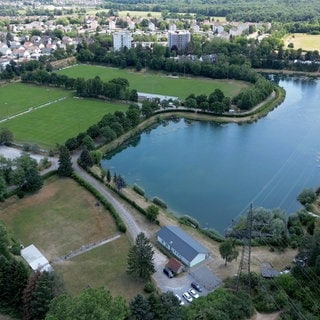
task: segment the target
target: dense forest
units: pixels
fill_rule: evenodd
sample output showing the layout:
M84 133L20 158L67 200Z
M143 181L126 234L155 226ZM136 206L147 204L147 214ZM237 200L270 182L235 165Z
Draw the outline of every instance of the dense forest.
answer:
M264 1L258 0L197 0L193 1L187 0L182 1L178 0L168 1L146 0L142 2L138 0L117 0L106 2L105 7L121 10L153 11L157 11L161 12L166 10L172 13L181 13L181 8L184 8L184 13L194 13L198 15L211 16L224 16L228 20L260 22L267 21L278 21L282 22L297 21L313 21L319 19L320 6L320 2L316 0L304 0L300 1L296 0L266 0Z

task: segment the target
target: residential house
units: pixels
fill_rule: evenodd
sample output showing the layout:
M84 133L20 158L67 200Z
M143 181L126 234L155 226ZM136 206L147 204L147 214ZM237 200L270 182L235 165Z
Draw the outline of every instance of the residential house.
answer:
M209 254L209 250L185 232L180 228L176 226L166 226L161 228L157 235L157 241L188 267L192 267L204 261L208 258Z

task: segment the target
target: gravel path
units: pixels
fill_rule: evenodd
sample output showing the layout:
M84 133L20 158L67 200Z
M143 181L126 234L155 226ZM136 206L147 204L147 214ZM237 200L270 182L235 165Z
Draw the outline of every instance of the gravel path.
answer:
M65 261L70 259L76 256L80 255L93 249L101 246L105 244L115 240L119 238L120 237L120 233L118 233L114 235L105 239L99 240L101 241L96 241L96 242L81 246L82 247L77 250L71 251L71 252L65 255L55 258L49 262L52 263L57 263Z

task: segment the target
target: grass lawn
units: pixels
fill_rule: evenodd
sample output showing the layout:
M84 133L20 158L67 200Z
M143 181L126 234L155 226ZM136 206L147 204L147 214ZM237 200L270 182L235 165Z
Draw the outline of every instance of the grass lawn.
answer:
M69 97L73 94L71 91L67 91L62 89L46 87L32 85L28 84L18 83L5 84L7 85L0 86L0 94L1 98L0 105L0 120L16 114L27 110L32 107L36 107L63 97Z
M80 292L82 288L89 286L94 287L104 286L115 296L121 295L129 301L131 299L139 292L143 292L143 283L138 280L134 280L126 273L127 265L127 254L130 247L130 243L125 235L121 235L118 239L79 256L75 257L68 261L61 264L57 264L53 265L54 269L63 277L67 290L72 294L76 294Z
M8 227L19 241L25 246L27 246L33 243L43 251L48 259L51 259L68 253L72 250L78 249L83 245L103 239L118 232L112 217L102 206L95 207L96 199L71 179L61 179L54 177L38 192L19 200L15 199L10 199L4 203L0 204L1 213L0 219L5 221Z
M126 78L129 82L131 89L135 89L140 92L160 94L174 96L184 99L192 93L197 95L204 94L210 95L217 87L222 90L226 96L234 97L243 88L249 85L245 82L232 80L216 80L200 77L180 78L168 77L165 73L139 72L135 72L125 69L109 68L100 66L79 65L58 71L72 78L82 77L87 79L99 76L104 82L119 77Z
M96 201L93 196L71 179L61 179L53 176L39 192L21 199L10 199L0 205L0 219L4 221L15 239L27 246L34 243L49 260L80 248L84 245L109 237L118 232L112 217L102 206L95 206ZM71 293L77 293L88 285L93 286L105 286L115 295L123 295L129 298L134 296L142 285L132 280L126 275L127 255L130 245L126 235L122 234L120 238L61 264L54 265L54 269L64 278L67 290Z
M80 132L85 131L91 125L97 122L107 113L112 113L118 110L123 111L127 110L128 106L124 104L108 103L101 100L93 99L81 99L69 97L67 99L60 101L9 120L2 123L0 123L0 127L6 127L13 132L16 142L24 143L25 142L38 144L45 148L50 148L54 147L56 143L63 144L68 138L76 136Z
M320 35L313 35L297 33L293 33L295 34L286 35L283 40L285 44L285 47L287 47L289 43L293 43L294 45L294 49L296 50L300 48L306 51L312 51L316 50L320 51Z

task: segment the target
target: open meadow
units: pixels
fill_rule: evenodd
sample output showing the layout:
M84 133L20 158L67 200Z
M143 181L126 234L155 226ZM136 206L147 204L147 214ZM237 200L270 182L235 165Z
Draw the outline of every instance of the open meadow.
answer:
M197 95L204 94L208 95L214 91L217 88L222 90L226 96L232 97L238 94L242 88L247 87L248 83L232 80L218 80L200 77L173 77L161 72L156 73L152 72L136 72L125 69L121 69L98 66L86 65L78 65L57 71L72 78L76 78L81 77L87 79L99 76L102 81L108 81L117 77L126 78L129 82L131 89L135 89L140 92L159 94L179 97L179 98L184 99L192 93Z
M161 12L143 11L120 11L119 10L118 15L120 18L124 18L128 16L132 18L132 19L135 18L161 18Z
M317 50L320 51L320 35L313 35L297 33L293 33L295 34L286 35L283 40L285 45L285 47L287 47L289 43L293 43L295 51L296 50L300 48L305 51L313 51Z
M84 99L74 97L72 91L43 87L36 87L31 85L18 83L10 85L10 89L13 93L16 85L16 94L11 96L10 105L19 106L21 112L29 109L30 105L34 106L38 106L45 103L52 102L44 107L32 110L29 112L0 123L0 128L5 127L12 131L15 138L15 142L22 143L35 143L45 148L53 148L57 143L61 144L65 142L68 138L76 136L79 132L86 131L89 126L97 122L107 113L112 113L118 110L123 111L127 110L128 106L124 104L111 103L96 99ZM56 99L58 97L67 97L64 99L52 103L54 94ZM30 98L29 93L31 90L35 96L35 99ZM40 103L40 99L35 93L39 91L39 95L43 95ZM0 87L0 93L5 92L5 87ZM15 113L9 108L8 108L10 115ZM47 100L44 99L47 93ZM16 106L14 110L18 110Z
M112 236L118 232L113 219L107 210L102 206L96 206L96 200L93 196L71 179L52 177L39 192L21 199L9 199L5 202L0 204L0 220L4 221L14 238L25 246L33 244L50 260L67 254L71 251L79 249L83 246ZM140 284L132 280L126 275L127 259L127 254L130 244L125 234L121 234L120 238L66 261L53 264L53 268L65 279L66 289L74 295L87 286L105 286L115 295L122 295L130 299L135 295Z

